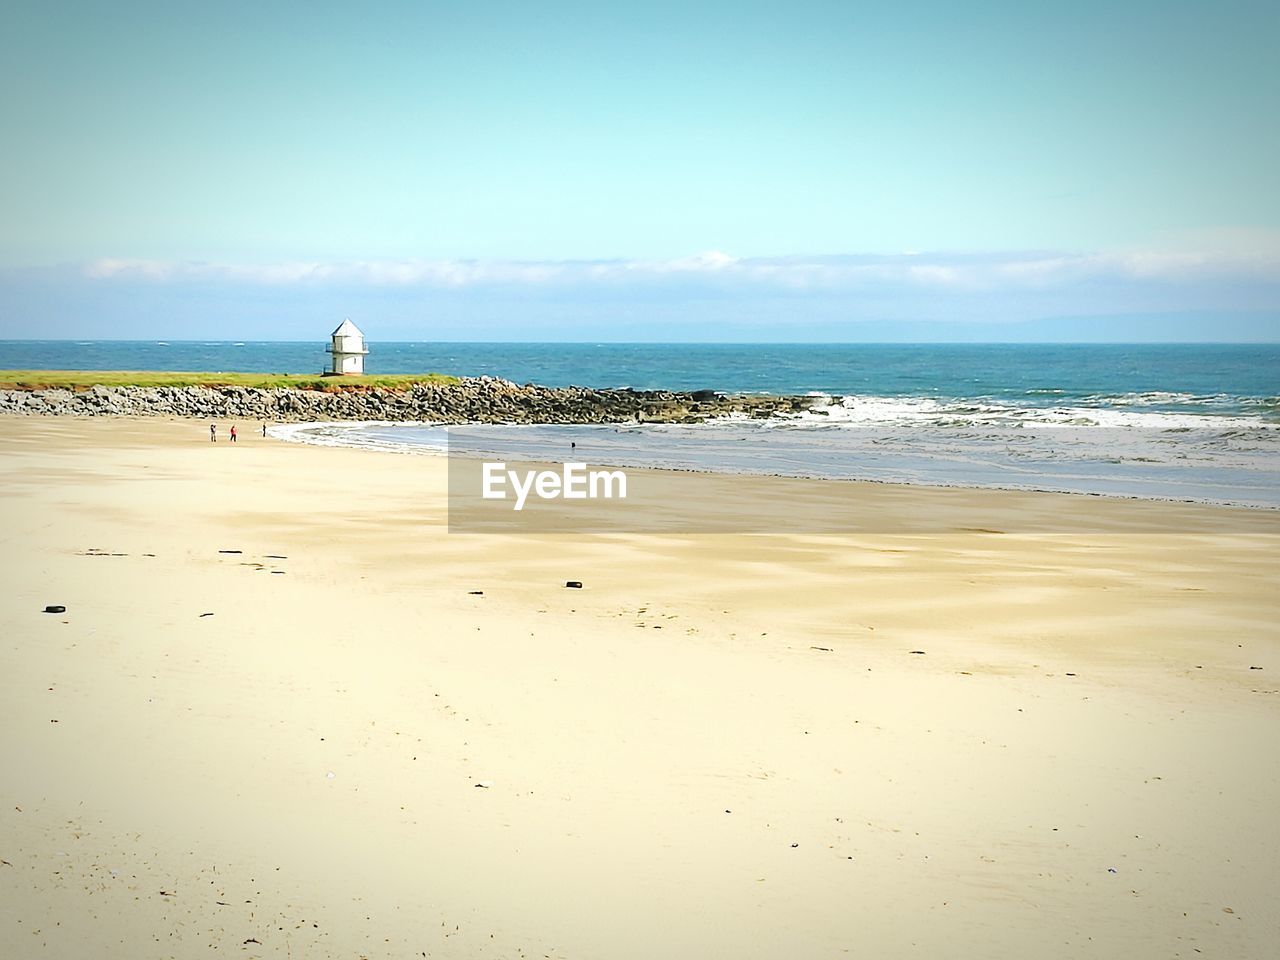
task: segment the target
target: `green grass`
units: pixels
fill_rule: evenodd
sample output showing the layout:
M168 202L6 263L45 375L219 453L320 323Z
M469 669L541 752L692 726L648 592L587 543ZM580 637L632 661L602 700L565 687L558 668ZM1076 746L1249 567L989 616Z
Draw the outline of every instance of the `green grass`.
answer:
M198 386L235 386L255 388L288 388L304 390L336 391L375 387L398 390L405 390L418 383L452 384L459 382L456 377L441 374L375 375L324 377L313 374L217 373L152 371L67 371L45 370L0 370L0 389L38 389L57 388L81 390L97 385L106 386L175 387Z

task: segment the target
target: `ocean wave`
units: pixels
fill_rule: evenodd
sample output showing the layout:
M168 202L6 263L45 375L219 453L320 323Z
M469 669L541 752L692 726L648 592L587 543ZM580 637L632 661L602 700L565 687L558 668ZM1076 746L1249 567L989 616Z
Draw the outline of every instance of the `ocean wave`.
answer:
M1134 406L1142 407L1155 406L1208 406L1233 407L1239 404L1244 398L1222 393L1210 394L1197 394L1182 392L1158 391L1146 391L1115 394L1093 394L1082 397L1079 402L1084 405L1093 406L1115 406L1119 407Z
M944 400L927 397L841 396L814 394L821 401L794 420L860 426L929 425L952 428L974 425L1019 425L1159 429L1233 429L1243 427L1272 427L1271 419L1255 413L1212 412L1212 405L1228 406L1219 395L1133 394L1131 404L1102 404L1099 395L1091 405L1085 397L1069 405L1021 406L991 398ZM1171 397L1186 397L1206 408L1204 412L1188 410L1154 410L1149 407L1172 404ZM1274 410L1275 406L1258 405L1264 410Z
M1280 413L1280 397L1252 397L1248 398L1242 398L1241 402L1242 406L1260 408L1263 414Z

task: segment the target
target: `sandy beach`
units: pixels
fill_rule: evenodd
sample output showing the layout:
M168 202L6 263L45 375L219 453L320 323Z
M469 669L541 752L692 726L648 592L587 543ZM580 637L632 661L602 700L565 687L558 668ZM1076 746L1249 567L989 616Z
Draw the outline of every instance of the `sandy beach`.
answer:
M0 513L5 587L0 614L0 957L593 958L1052 957L1272 957L1280 936L1280 513L1175 504L1139 504L1056 495L947 490L949 524L905 533L501 536L448 533L444 459L281 443L243 423L240 442L210 444L202 421L0 419ZM689 497L722 498L725 484L774 484L908 518L934 510L942 492L925 488L691 476ZM985 517L1030 505L1069 532L1074 511L1094 511L1080 533L965 530L967 504Z

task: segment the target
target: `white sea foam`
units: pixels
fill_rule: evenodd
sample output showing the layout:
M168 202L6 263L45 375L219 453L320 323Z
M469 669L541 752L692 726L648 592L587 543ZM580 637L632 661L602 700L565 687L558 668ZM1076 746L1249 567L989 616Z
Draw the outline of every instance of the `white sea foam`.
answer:
M267 432L268 436L282 441L333 447L350 447L412 454L441 455L447 452L448 444L443 428L426 421L343 421L339 422L308 422L268 425ZM404 431L414 426L426 430L439 429L439 438L424 433L410 434ZM390 428L402 436L396 437L382 433L380 428Z

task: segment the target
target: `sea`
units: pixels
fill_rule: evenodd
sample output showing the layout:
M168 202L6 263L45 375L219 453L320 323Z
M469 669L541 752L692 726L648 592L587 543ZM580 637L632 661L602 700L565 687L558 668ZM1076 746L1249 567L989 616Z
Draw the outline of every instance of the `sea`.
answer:
M566 446L600 464L940 485L1023 489L1280 508L1280 344L708 344L373 342L367 362L368 373L449 373L555 386L693 390L814 396L814 410L785 419L717 421L704 424L446 429L432 424L316 424L276 426L276 435L297 441L417 451L562 460ZM10 341L2 343L11 368L317 373L326 361L323 342L179 341Z

